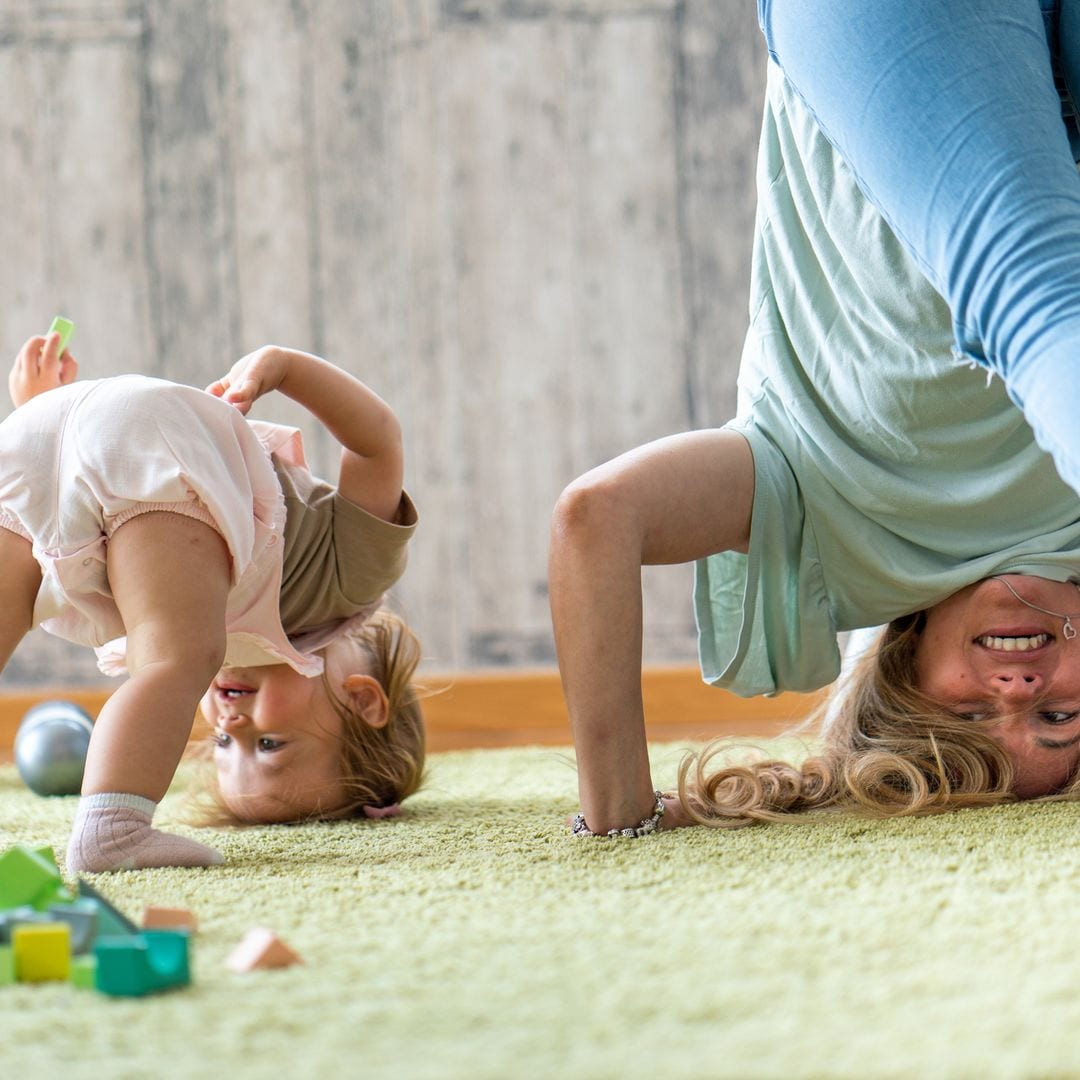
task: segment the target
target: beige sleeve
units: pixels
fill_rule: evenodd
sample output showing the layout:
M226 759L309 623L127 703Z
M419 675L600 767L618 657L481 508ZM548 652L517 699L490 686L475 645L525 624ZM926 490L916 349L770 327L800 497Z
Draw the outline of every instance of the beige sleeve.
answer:
M366 511L340 496L334 486L313 476L308 470L281 462L276 456L273 461L285 496L287 514L280 609L283 626L289 634L353 615L361 607L376 600L400 578L406 566L408 543L416 528L418 516L411 498L404 492L396 523L388 522Z

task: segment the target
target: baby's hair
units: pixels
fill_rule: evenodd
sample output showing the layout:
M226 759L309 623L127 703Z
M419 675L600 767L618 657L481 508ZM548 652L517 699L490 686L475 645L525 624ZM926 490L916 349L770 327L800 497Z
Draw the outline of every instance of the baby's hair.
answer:
M996 722L962 718L924 696L916 685L915 648L925 618L919 612L894 621L883 631L880 641L855 665L836 714L823 728L821 752L808 757L800 766L774 759L723 765L711 773L709 767L730 752L731 740L717 740L683 759L679 772L679 797L695 820L711 827L730 828L783 820L808 811L843 810L878 817L921 815L1012 801L1013 768L1007 755L989 734ZM1061 790L1043 797L1043 801L1080 798L1080 775L1075 775ZM824 704L809 717L806 727L823 722L828 706Z
M413 680L421 655L420 642L404 620L391 611L382 608L350 636L365 648L373 664L369 672L387 693L389 721L384 727L372 727L338 698L324 677L328 695L343 722L343 774L349 798L341 816L361 816L364 807L384 807L400 802L419 789L423 781L425 754L425 731L418 690Z
M420 641L402 618L388 609L380 609L359 628L348 631L347 637L362 647L368 658L370 675L380 683L388 698L388 723L374 728L337 696L324 673L323 681L329 701L342 720L341 773L348 800L333 810L333 818L363 817L364 807L380 808L399 803L418 790L424 781L425 733L419 690L413 680L421 657ZM193 749L193 756L200 762L196 785L190 794L188 819L195 824L206 826L246 825L259 824L238 816L222 798L213 764L213 740L207 739Z

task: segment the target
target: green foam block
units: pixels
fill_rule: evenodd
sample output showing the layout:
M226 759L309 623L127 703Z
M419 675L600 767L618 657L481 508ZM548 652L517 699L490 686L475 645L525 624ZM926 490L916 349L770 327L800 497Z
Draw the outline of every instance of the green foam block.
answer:
M57 315L52 321L49 328L48 333L56 332L60 334L60 353L62 354L67 347L74 330L74 323L66 318Z

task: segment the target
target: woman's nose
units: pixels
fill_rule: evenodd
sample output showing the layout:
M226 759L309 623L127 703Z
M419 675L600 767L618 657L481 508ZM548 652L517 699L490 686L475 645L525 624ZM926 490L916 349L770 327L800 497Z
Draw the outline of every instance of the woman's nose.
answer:
M1042 692L1043 684L1042 676L1037 673L1030 672L1025 674L998 673L991 676L990 681L997 694L1004 699L1020 701L1029 699L1036 696Z

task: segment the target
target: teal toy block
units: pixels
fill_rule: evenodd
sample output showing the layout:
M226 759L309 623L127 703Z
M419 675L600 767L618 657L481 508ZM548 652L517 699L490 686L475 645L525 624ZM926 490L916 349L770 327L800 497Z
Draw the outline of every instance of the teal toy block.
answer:
M0 914L0 944L10 944L14 930L17 926L51 921L50 917L37 911L33 906L25 905Z
M71 957L70 980L73 985L81 989L94 989L96 978L96 957L88 954Z
M127 936L139 934L139 929L135 923L111 904L107 899L84 880L78 879L78 894L82 899L94 901L98 908L98 934L102 936Z
M52 921L67 923L71 930L71 950L73 955L81 955L89 952L98 933L99 917L99 907L95 901L80 900L72 904L54 904L48 910L47 914Z
M147 930L134 936L114 937L98 937L94 953L96 961L95 985L98 990L112 996L136 997L184 986L190 984L189 932L180 930Z
M13 984L16 980L15 975L15 966L14 951L10 945L2 945L0 948L0 986Z
M16 977L20 982L67 981L70 975L71 952L70 947L70 927L65 923L50 923L22 924L14 928L12 936L12 945L15 956Z
M0 856L0 910L17 907L27 904L37 906L39 899L48 894L50 904L57 889L62 887L62 881L56 865L38 852L24 845L15 845Z
M60 334L60 354L66 349L74 331L74 323L70 320L61 316L55 316L52 321L49 328L48 333L56 332Z

